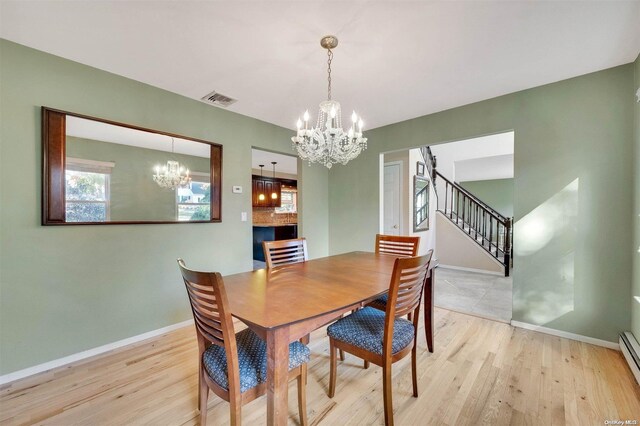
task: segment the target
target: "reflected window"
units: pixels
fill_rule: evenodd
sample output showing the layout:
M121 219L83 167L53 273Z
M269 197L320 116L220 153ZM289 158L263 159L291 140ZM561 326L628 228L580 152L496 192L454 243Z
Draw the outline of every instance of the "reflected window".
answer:
M275 210L276 213L297 213L297 191L294 189L286 188L282 188L281 193L281 207L276 207Z
M66 222L104 222L109 220L109 208L110 176L114 163L93 161L74 158L68 158L65 173L65 188Z
M199 176L195 175L187 186L176 188L176 194L177 216L178 221L210 220L210 204L211 200L210 179L208 175Z

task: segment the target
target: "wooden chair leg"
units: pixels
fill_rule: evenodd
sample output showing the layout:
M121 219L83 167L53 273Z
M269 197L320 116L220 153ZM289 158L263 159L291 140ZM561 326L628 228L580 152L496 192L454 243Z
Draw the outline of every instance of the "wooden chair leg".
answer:
M200 415L200 426L206 426L207 408L208 396L209 388L204 378L204 367L201 365L199 369L199 378L198 407Z
M298 403L300 422L301 426L305 426L308 424L306 406L306 394L307 372L307 363L301 365L300 370L301 368L300 375L297 380L298 382Z
M385 426L393 426L393 419L392 396L391 366L391 364L389 363L383 366L383 388L384 408Z
M412 350L412 373L413 391L413 395L414 397L418 397L418 393L417 372L417 345L415 341L414 342L414 346Z
M343 350L341 348L339 351L340 360L343 361L345 360L345 354Z
M370 365L369 361L365 360L364 361L364 369L368 369Z
M239 426L242 424L241 419L241 402L238 400L237 402L232 396L229 401L230 405L230 426Z
M328 396L331 398L333 398L335 394L336 381L337 367L337 359L336 353L337 351L333 343L333 339L330 339L330 378Z

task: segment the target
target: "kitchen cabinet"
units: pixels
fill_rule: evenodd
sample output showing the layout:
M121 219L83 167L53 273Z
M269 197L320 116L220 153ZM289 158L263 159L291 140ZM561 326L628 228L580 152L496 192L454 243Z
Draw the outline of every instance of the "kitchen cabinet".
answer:
M253 207L281 207L281 191L282 185L280 182L269 179L256 178L254 177L252 181L252 203ZM262 200L258 199L260 194L264 194L264 199ZM274 191L277 195L277 198L272 198L271 196Z
M263 225L253 226L253 259L256 260L265 261L262 245L262 241L271 241L291 239L297 238L297 224L285 224L281 225Z

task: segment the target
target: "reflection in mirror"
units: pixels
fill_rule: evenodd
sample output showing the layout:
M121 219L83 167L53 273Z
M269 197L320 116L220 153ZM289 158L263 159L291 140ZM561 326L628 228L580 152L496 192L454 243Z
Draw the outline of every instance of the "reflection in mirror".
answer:
M66 205L66 222L141 221L173 221L210 220L210 203L209 146L205 144L71 116L66 117L66 165L65 169Z
M414 185L413 189L414 193L414 226L413 228L414 232L429 230L429 179L415 175L414 178Z
M220 197L221 147L215 144L105 121L54 110L43 109L43 124L45 159L43 194L43 224L154 223L200 221L219 221Z

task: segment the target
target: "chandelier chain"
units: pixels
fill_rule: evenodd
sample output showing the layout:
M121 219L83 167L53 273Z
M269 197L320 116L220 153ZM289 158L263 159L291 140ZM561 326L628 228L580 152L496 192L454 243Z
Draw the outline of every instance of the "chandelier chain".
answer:
M331 100L331 64L333 56L333 53L331 49L327 49L328 55L328 70L327 68L328 74L328 100Z

